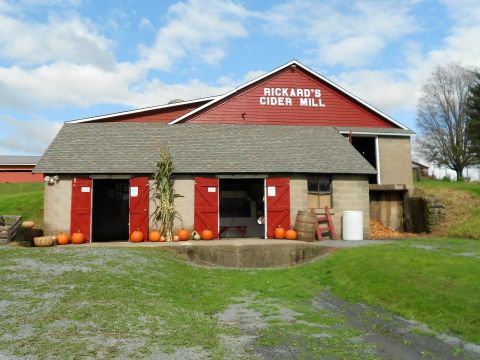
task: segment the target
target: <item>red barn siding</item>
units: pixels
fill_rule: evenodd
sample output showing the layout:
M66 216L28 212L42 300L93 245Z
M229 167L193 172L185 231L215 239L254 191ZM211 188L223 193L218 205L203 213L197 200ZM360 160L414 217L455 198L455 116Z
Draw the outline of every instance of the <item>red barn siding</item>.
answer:
M378 127L383 128L398 127L331 86L298 68L294 72L288 67L259 82L255 83L239 92L188 118L185 122L198 123L210 123L292 125L343 126L362 127ZM264 87L282 88L321 89L321 98L326 107L305 107L298 104L300 98L293 98L292 106L274 106L260 105L259 99L263 94Z
M32 171L35 165L0 165L0 183L6 183L29 182L43 182L43 174L33 174Z
M25 172L5 171L0 171L0 183L8 183L31 182L42 182L43 180L43 174L33 174L30 172Z
M205 104L206 102L200 102L189 104L170 107L162 109L148 110L140 112L135 114L121 115L116 116L109 118L98 120L93 120L90 122L162 122L167 123L176 119L181 116L186 114L191 111ZM87 123L91 121L86 121Z

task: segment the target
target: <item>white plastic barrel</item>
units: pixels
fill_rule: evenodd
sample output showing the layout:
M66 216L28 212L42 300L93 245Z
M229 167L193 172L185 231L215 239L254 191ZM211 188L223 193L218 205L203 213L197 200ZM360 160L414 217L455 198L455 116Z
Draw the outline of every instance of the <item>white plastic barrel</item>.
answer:
M343 211L342 224L342 228L343 240L354 241L363 240L363 211Z

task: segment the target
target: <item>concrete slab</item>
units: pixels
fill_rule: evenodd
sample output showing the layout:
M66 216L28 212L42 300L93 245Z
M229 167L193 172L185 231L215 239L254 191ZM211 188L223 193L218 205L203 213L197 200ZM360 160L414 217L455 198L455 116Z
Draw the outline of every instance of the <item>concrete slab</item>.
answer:
M323 246L321 242L305 242L301 241L253 239L227 239L207 241L186 241L157 243L145 242L140 243L120 242L96 243L69 246L92 247L139 247L164 248L175 252L185 259L199 265L241 269L266 268L284 267L297 265L316 260L335 251L334 247Z

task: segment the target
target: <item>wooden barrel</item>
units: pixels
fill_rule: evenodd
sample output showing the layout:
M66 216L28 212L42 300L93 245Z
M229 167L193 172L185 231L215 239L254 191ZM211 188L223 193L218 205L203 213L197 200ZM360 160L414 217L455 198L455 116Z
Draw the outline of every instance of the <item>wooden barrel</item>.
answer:
M316 232L317 225L317 221L316 214L309 211L298 211L296 216L295 229L297 232L297 239L304 241L314 241Z

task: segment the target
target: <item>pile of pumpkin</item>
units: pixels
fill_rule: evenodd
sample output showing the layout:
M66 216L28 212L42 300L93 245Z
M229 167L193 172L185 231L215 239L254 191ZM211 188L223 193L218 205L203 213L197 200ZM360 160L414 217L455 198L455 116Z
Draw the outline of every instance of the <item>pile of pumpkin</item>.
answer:
M195 231L191 233L186 230L186 229L181 228L173 238L173 241L200 240L213 240L213 232L208 229L202 231L201 234ZM72 234L71 238L65 233L59 233L54 237L58 245L66 245L70 243L75 244L83 244L86 240L84 234L79 231ZM166 240L165 236L161 235L160 231L156 230L152 230L149 234L149 241L154 242L165 242ZM138 230L131 233L130 240L132 242L140 242L144 241L144 237L142 232Z
M182 228L173 236L172 241L176 242L176 241L199 240L213 240L213 233L210 229L206 229L199 233L196 230L190 233L187 229ZM152 230L149 234L149 238L148 238L150 242L163 242L167 241L167 238L161 234L160 230ZM132 242L141 242L144 240L143 233L138 230L131 233L130 240Z
M297 233L296 231L292 229L286 230L282 227L280 225L275 229L274 234L275 239L279 239L279 240L283 239L290 240L296 240L297 238Z
M79 231L77 231L71 235L71 238L69 238L68 234L64 233L60 233L56 235L56 241L57 245L66 245L70 243L73 244L81 244L85 243L86 239L84 234Z

